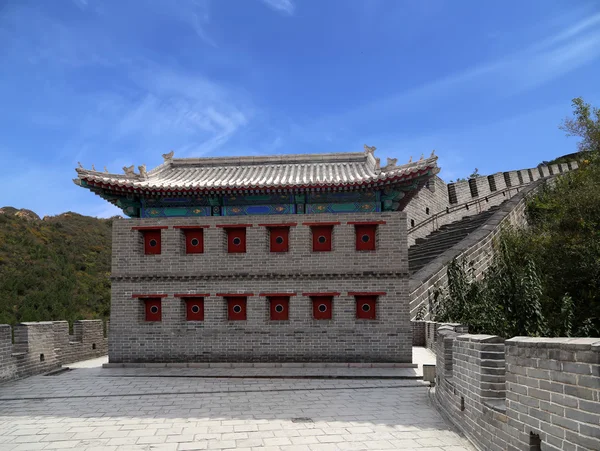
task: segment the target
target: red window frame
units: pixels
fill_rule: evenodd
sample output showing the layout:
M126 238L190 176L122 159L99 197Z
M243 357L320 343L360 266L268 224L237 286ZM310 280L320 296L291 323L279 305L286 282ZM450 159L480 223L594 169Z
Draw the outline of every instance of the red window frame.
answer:
M355 225L356 243L356 250L361 251L372 251L376 250L376 235L377 225Z
M269 227L270 252L278 253L285 252L289 252L289 238L290 226L280 226L278 227Z
M236 228L232 229L226 229L227 235L228 253L246 253L246 228Z
M184 297L183 299L186 305L186 321L204 321L204 297L200 296L195 297Z
M313 319L318 320L329 320L333 319L333 299L335 296L339 296L340 293L303 293L303 297L304 296L310 297L313 305Z
M210 226L174 226L174 228L182 230L184 234L185 244L185 248L186 254L191 254L204 253L204 236L203 229Z
M270 306L270 320L275 321L289 321L289 310L290 296L269 296L268 298Z
M312 248L313 252L328 252L332 251L333 227L340 224L339 222L333 222L329 223L302 223L311 227L312 241Z
M348 296L354 296L356 308L356 319L373 320L377 320L377 306L378 298L386 294L385 292L349 292Z
M136 226L131 228L133 230L137 230L143 235L144 247L144 255L156 255L161 254L162 249L161 242L162 235L161 233L162 229L167 229L169 226Z
M367 295L363 295L359 296L355 296L356 308L356 318L358 319L375 320L377 316L376 310L377 296Z
M243 321L247 320L247 298L254 295L251 293L245 293L241 294L235 293L231 294L221 293L217 293L217 296L223 297L227 303L228 321ZM236 306L242 307L239 311L236 308Z
M377 229L378 225L387 223L384 221L375 221L363 222L351 221L347 223L355 226L355 237L356 235L355 248L358 251L376 251L376 243Z
M162 305L161 298L144 298L145 318L145 322L162 322Z
M246 229L253 226L250 224L238 224L228 225L220 224L216 227L225 229L227 237L227 253L246 253L247 245L247 234Z

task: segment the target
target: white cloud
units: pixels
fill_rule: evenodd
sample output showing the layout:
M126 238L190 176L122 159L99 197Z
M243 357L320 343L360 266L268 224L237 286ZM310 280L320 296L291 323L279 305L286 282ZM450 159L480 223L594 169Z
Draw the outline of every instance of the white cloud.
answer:
M153 68L136 75L143 96L137 101L123 100L115 127L119 136L149 136L153 139L162 138L171 139L173 146L180 148L178 154L182 151L195 149L199 152L207 152L215 150L224 144L242 127L247 125L253 113L253 109L243 93L235 93L220 85L198 75L193 76L182 71L158 70Z
M283 14L288 15L293 15L295 11L295 4L290 0L262 0L266 5L275 10Z

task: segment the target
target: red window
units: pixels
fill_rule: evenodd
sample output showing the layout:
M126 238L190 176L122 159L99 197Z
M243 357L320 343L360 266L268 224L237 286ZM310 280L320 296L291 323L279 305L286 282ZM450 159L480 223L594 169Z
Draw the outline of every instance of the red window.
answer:
M375 242L376 236L377 225L371 224L360 224L362 225L355 224L356 244L356 250L361 251L366 251L375 250L376 248Z
M194 297L192 298L184 298L186 306L186 321L204 321L204 297Z
M311 226L313 240L313 251L332 251L332 237L333 225L321 225L319 226Z
M227 247L228 253L246 253L246 228L251 226L251 224L238 224L236 225L217 225L217 227L225 229L227 236Z
M313 315L314 319L321 320L328 320L332 319L333 296L310 296L313 304Z
M169 228L166 226L136 226L131 229L136 230L143 234L144 248L144 253L148 255L149 254L161 254L161 230Z
M148 322L160 322L162 318L161 309L161 298L144 298L145 310L145 320Z
M186 248L186 253L188 254L203 253L203 246L204 242L203 237L203 229L199 228L200 229L184 229Z
M241 320L247 320L247 298L240 296L236 296L234 297L225 297L228 305L228 320L232 321Z
M355 295L356 305L356 318L361 319L367 319L372 320L376 319L376 307L377 295Z
M269 227L270 241L270 252L289 252L289 232L290 228L285 226L280 227Z
M144 251L146 255L155 254L161 254L161 229L157 230L145 230L142 232L144 237Z
M270 296L268 297L270 304L270 320L289 320L289 296Z

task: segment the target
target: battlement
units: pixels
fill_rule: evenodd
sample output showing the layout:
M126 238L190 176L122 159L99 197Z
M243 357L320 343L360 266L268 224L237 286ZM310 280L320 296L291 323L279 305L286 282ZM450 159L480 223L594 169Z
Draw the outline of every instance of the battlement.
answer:
M407 215L408 245L412 246L417 238L423 238L443 225L451 223L464 217L478 214L500 204L516 195L529 185L541 179L545 179L578 169L578 162L574 160L568 163L549 165L541 165L537 167L496 173L488 176L483 175L466 180L447 184L437 176L433 177L410 201L404 209Z
M105 355L107 354L107 339L104 333L104 323L100 320L80 320L73 323L73 335L69 335L69 325L67 321L29 322L20 323L13 327L5 324L0 325L0 382L47 372L58 368L62 365Z
M600 338L554 338L516 337L506 340L498 336L464 334L465 326L430 322L414 322L415 341L428 346L436 355L436 377L433 397L439 409L481 449L502 450L540 449L549 450L576 449L597 449L600 435L600 411L598 407L600 392Z

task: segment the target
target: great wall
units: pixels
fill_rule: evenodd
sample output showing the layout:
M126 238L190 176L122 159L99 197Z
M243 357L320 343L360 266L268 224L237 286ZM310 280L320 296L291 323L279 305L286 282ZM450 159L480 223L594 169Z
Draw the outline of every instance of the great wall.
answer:
M105 324L100 320L81 320L73 322L73 334L69 335L69 325L67 321L26 322L18 324L13 327L6 325L0 325L0 382L53 371L67 364L106 355L108 348L108 341L105 334ZM106 322L107 333L109 326Z
M435 386L430 393L431 398L439 409L480 449L493 451L544 450L597 450L600 437L600 338L554 338L516 337L506 340L497 336L468 334L468 326L421 321L414 323L414 343L418 346L425 346L436 353Z
M537 167L482 176L459 182L447 184L438 177L418 193L406 207L409 250L409 268L411 272L409 285L411 318L414 319L421 308L425 313L422 319L429 319L428 299L433 288L444 289L447 285L447 266L454 258L463 258L472 265L476 276L480 276L487 268L491 260L493 239L505 225L520 227L526 225L525 208L527 197L532 195L545 183L552 183L555 176L579 168L577 160L562 164L542 165ZM451 239L457 232L452 230L444 234L438 242L432 242L439 230L452 224L465 228L464 234L458 233L459 241ZM425 255L426 265L418 264L419 255ZM474 223L475 227L469 227L469 220Z
M433 402L480 450L581 450L596 449L600 435L600 340L595 338L541 338L517 337L506 340L495 336L468 334L468 326L428 321L427 301L432 287L443 288L447 282L446 267L455 257L465 258L473 264L476 274L481 275L490 263L493 239L507 223L519 227L526 225L525 209L526 199L562 173L577 169L577 161L568 163L494 174L447 185L437 176L406 206L408 239L416 261L420 258L428 260L411 273L409 289L414 346L427 347L436 354L435 377L429 394ZM106 355L108 346L103 322L95 321L75 321L72 336L65 321L19 324L13 327L0 324L0 382L47 372L76 361ZM414 251L453 224L464 224L467 234L418 254ZM416 313L425 306L425 321L415 321Z
M525 199L540 187L562 173L578 169L577 160L567 163L505 172L447 184L437 176L413 198L406 207L409 250L418 248L417 240L425 238L447 225L496 209L490 217L457 243L444 249L417 271L411 274L409 285L411 318L414 319L421 306L427 306L427 301L432 287L443 288L447 282L446 267L455 257L463 257L472 262L479 275L485 270L490 262L493 239L505 224L520 226L525 224ZM0 325L0 381L8 380L46 372L58 368L62 365L106 354L108 346L102 321L98 320L75 321L73 325L73 335L68 335L68 323L64 321L33 323L22 323L14 326ZM428 311L423 319L429 319Z

